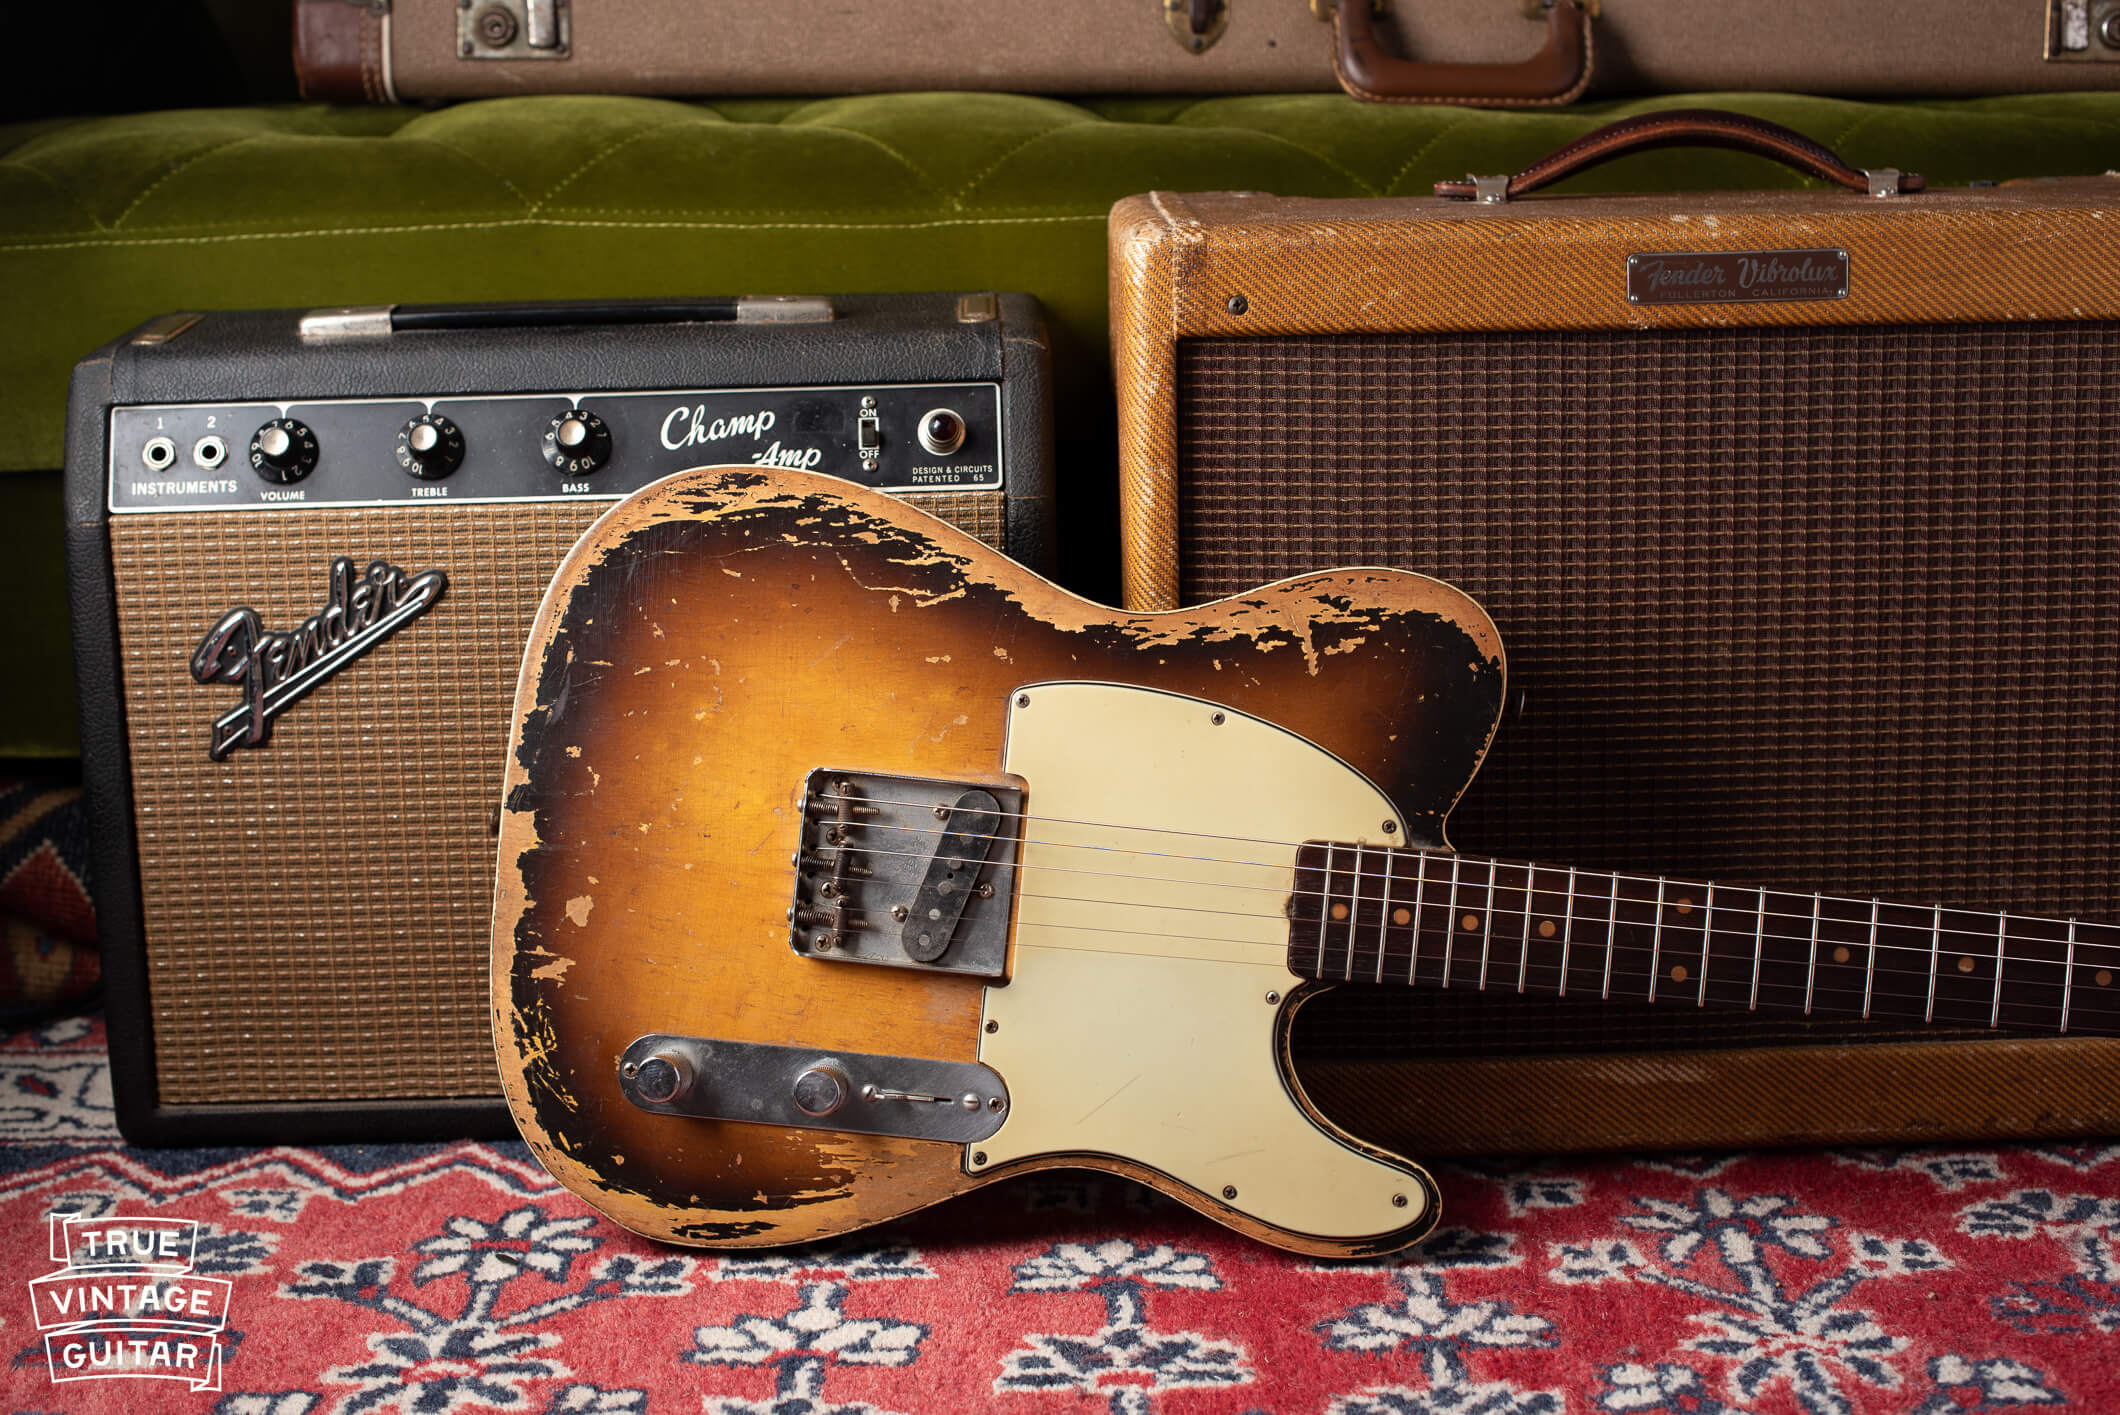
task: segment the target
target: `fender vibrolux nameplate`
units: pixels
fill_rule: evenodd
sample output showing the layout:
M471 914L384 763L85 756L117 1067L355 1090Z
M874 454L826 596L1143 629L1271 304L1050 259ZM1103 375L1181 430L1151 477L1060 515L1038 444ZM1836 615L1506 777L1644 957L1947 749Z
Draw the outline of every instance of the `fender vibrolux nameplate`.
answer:
M1045 340L1036 303L1018 294L936 294L210 313L160 321L94 354L76 370L67 483L74 621L99 904L119 1125L133 1141L198 1143L506 1134L486 1015L485 959L501 756L525 630L555 566L582 531L625 495L702 462L801 467L918 500L1010 555L1051 563L1052 454Z
M1476 603L1448 584L1406 572L1361 568L1301 576L1188 610L1129 614L1088 604L888 497L798 472L702 468L623 501L563 561L531 631L515 706L492 936L492 1015L505 1092L523 1135L552 1174L618 1222L658 1238L719 1247L794 1243L881 1222L1010 1174L1082 1166L1145 1181L1242 1232L1299 1252L1350 1257L1405 1247L1436 1223L1438 1194L1425 1170L1323 1113L1289 1051L1299 1013L1330 985L1745 1013L1832 1017L1886 1031L1931 1025L2120 1034L2120 927L1462 855L1446 847L1444 820L1487 753L1508 694L1500 633ZM985 883L1007 928L1000 976L948 966L976 919L946 903ZM858 933L887 966L852 966L837 953ZM987 872L1004 841L1016 851L1010 870Z

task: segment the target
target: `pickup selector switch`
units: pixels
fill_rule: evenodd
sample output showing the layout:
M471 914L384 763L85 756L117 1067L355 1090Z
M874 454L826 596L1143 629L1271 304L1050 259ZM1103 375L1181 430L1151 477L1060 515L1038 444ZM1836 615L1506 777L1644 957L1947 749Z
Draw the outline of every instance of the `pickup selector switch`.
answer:
M271 420L261 425L250 441L248 455L253 470L266 480L284 484L302 480L316 467L319 453L318 443L311 429L295 419L283 417Z
M554 416L544 436L542 447L544 458L555 470L567 475L592 474L608 462L612 449L611 433L602 419L586 408L575 408Z
M962 417L952 409L933 409L922 416L916 433L922 446L929 454L940 457L952 455L962 447L966 436L966 426Z
M395 455L398 464L411 476L425 480L437 480L448 477L461 465L465 450L465 440L459 428L448 418L429 412L406 423L397 436Z

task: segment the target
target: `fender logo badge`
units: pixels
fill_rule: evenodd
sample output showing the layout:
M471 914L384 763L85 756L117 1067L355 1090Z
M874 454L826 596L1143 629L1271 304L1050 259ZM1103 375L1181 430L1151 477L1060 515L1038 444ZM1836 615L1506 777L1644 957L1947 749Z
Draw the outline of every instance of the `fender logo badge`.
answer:
M1834 300L1848 298L1850 261L1845 249L1640 253L1629 255L1626 267L1627 298L1632 304L1735 303L1792 300Z
M352 559L340 555L331 563L329 596L324 607L288 634L265 632L255 611L244 606L227 611L207 634L189 660L192 677L201 684L223 682L240 686L243 702L213 721L208 750L210 758L222 761L238 748L263 746L269 739L269 721L357 658L432 606L446 589L446 574L436 569L412 576L379 559L357 578Z

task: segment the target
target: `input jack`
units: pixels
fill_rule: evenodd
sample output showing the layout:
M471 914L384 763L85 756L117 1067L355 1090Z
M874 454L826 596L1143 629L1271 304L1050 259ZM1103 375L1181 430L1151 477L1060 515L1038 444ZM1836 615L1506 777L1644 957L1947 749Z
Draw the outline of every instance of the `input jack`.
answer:
M195 464L206 471L215 470L226 461L228 450L225 441L218 436L210 434L196 441L192 454Z
M141 460L151 471L162 472L172 466L177 456L176 444L168 436L156 436L145 444L141 452Z

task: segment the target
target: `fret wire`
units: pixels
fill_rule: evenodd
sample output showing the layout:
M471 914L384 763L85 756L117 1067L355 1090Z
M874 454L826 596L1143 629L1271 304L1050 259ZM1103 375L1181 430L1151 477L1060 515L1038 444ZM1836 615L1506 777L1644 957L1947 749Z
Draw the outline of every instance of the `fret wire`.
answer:
M1940 901L1935 907L1934 920L1932 928L1931 963L1927 1005L1924 1019L1925 1023L1933 1021L1934 1004L1937 985L1937 976L1940 957L1940 940L1942 907Z
M1620 877L1615 873L1612 877L1612 884L1608 916L1606 950L1600 999L1609 999L1614 948L1616 941L1617 888Z
M1820 916L1822 905L1822 895L1814 891L1814 907L1811 926L1809 959L1805 995L1804 1013L1807 1017L1812 1011L1819 938Z
M1652 943L1649 979L1648 1001L1653 1003L1656 999L1658 981L1661 968L1660 960L1661 936L1664 919L1666 879L1659 875L1655 907L1656 913Z
M1384 980L1385 957L1388 950L1388 931L1391 889L1396 877L1391 857L1388 853L1385 860L1384 888L1380 907L1378 953L1375 971L1375 982L1380 986Z
M1496 864L1491 859L1487 864L1487 881L1482 918L1482 939L1481 962L1478 989L1483 992L1487 984L1491 948Z
M1354 878L1347 885L1347 965L1340 970L1340 981L1344 983L1354 982L1354 925L1362 916L1362 846L1358 843L1354 848Z
M1573 909L1577 883L1577 868L1570 866L1567 893L1564 907L1563 940L1559 995L1565 998L1569 973L1570 952L1572 941Z
M1444 923L1445 943L1442 987L1447 990L1451 984L1456 926L1457 894L1461 857L1454 854Z
M1715 885L1711 882L1707 888L1704 913L1702 954L1700 973L1700 983L1696 1001L1696 1007L1704 1007L1712 937L1712 922Z
M1870 1016L1876 957L1878 952L1878 926L1881 901L1873 898L1870 923L1870 942L1866 954L1865 986L1862 1018L1867 1021Z
M1996 943L1995 985L1991 1010L1990 1028L1996 1027L1999 1022L1999 1010L2003 979L2004 945L2008 915L2005 911L1998 916Z
M1525 900L1520 948L1517 990L1520 995L1526 991L1529 939L1531 935L1531 925L1536 866L1526 863Z
M2072 992L2074 960L2077 926L2077 920L2072 916L2068 922L2067 949L2065 967L2063 996L2060 1025L2060 1033L2066 1035Z
M1760 984L1760 977L1763 955L1763 943L1766 912L1766 892L1763 888L1758 891L1758 912L1755 936L1755 954L1749 1008L1756 1011Z
M1419 951L1421 915L1425 900L1425 876L1428 859L1427 851L1420 854L1416 885L1416 895L1411 924L1411 934L1409 944L1409 969L1408 984L1413 985L1416 981Z

